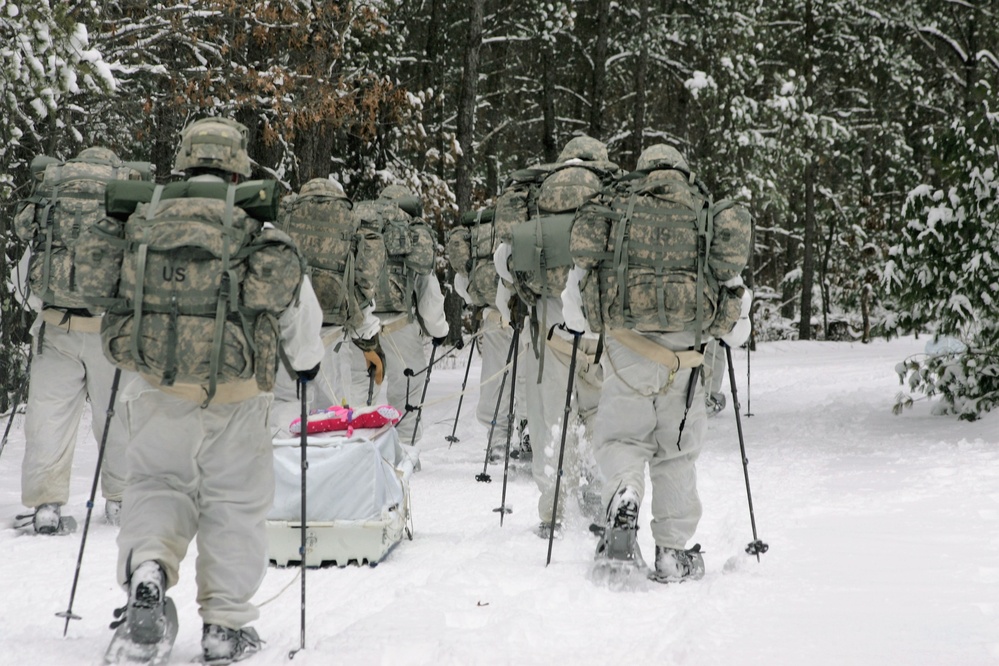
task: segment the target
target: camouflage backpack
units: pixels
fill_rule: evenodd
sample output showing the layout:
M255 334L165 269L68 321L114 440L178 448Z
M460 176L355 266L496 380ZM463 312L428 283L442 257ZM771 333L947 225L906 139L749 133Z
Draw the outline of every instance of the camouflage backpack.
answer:
M471 211L462 216L460 225L449 232L447 240L447 255L449 263L456 273L468 277L467 291L472 300L472 305L478 307L495 305L499 278L493 260L493 254L497 244L495 226L493 222L494 212L491 208L477 211Z
M84 249L77 241L105 216L105 187L111 181L149 179L151 174L151 164L139 162L123 162L109 149L93 147L84 150L75 158L65 162L45 156L38 156L32 162L31 169L39 181L32 196L20 202L15 218L15 230L18 236L29 243L32 252L29 275L30 288L46 305L62 308L99 310L90 300L107 296L113 292L121 257L121 251L104 245Z
M386 270L382 271L377 294L375 299L377 313L408 313L412 318L416 277L430 274L434 267L436 248L436 239L430 228L421 218L421 205L418 199L399 186L389 186L377 200L359 202L353 210L362 227L380 234L384 243L386 258Z
M278 229L262 229L262 223L235 205L238 186L224 183L190 181L169 186L156 186L148 204L139 204L126 222L123 237L118 241L124 250L116 301L109 306L102 324L101 336L106 356L118 366L158 379L161 385L196 384L207 386L206 405L211 401L219 384L254 378L260 390L272 389L279 351L278 317L296 299L306 265L289 236ZM256 188L261 199L273 197L273 181L244 182L239 188ZM113 185L108 188L109 200L117 195ZM185 196L193 190L203 196Z
M363 311L377 295L378 284L385 267L384 245L378 232L360 229L360 220L353 214L352 205L338 184L325 178L315 178L306 183L297 195L288 196L283 202L279 226L294 240L309 266L311 281L323 312L323 325L359 327L363 320Z
M564 287L568 273L573 264L569 248L569 236L576 210L589 199L600 192L618 172L617 166L607 162L596 163L573 161L566 164L560 164L549 171L538 187L534 199L534 210L528 210L529 220L512 226L508 241L511 247L509 268L515 279L515 290L527 304L533 305L539 297L559 296Z
M575 263L589 271L581 286L584 313L592 330L599 333L609 328L664 332L689 331L695 333L696 347L702 334L717 336L727 333L740 316L741 290L722 287L719 283L739 275L748 261L753 219L745 208L730 201L712 202L712 198L682 163L666 168L654 164L649 170L637 171L583 206L577 213L571 233L571 254Z

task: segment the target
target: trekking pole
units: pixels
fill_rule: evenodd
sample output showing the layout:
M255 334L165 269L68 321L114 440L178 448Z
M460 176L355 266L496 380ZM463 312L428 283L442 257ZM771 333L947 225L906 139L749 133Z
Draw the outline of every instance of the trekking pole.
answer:
M515 327L514 332L508 352L499 391L490 426L482 472L475 477L478 482L491 482L491 477L487 472L490 451L492 446L492 440L500 406L511 364L511 359L515 357L519 343L519 339L520 327Z
M721 345L725 347L729 370L730 389L732 393L740 447L742 458L750 517L753 536L753 540L745 549L748 554L755 555L760 561L760 554L767 553L769 546L758 538L752 499L748 470L748 460L746 453L743 432L739 412L740 408L735 379L735 372L732 363L732 355L730 346L720 340Z
M68 607L66 611L57 613L56 616L65 618L64 637L67 633L70 620L80 620L80 616L74 614L72 610L78 583L84 551L87 539L92 513L109 431L114 411L114 406L120 381L121 369L116 368L114 373L109 404L107 409L104 429L99 447L96 466L90 494L87 504L87 510L71 591Z
M456 430L465 392L471 364L475 349L475 343L472 341L468 358L461 388L461 392L454 420L452 433L444 439L449 442L449 449L456 442L461 440L455 436Z
M560 484L563 473L563 464L568 422L571 409L571 402L578 348L582 334L578 332L573 332L573 341L566 395L561 432L561 438L555 488L549 533L546 567L550 564L553 546Z
M755 341L753 332L751 330L750 337L750 341L747 347L747 411L746 416L749 417L753 416L751 409L751 395L750 391L751 387L750 366L751 361L750 360L751 354Z
M304 650L306 634L306 562L307 558L306 541L307 472L308 466L307 455L308 417L307 394L307 382L299 378L298 384L301 395L300 445L301 453L301 501L300 524L300 567L301 587L300 610L300 647L289 652L289 659L293 659L297 652Z
M514 342L515 346L512 363L512 372L514 379L510 385L509 401L507 419L507 431L504 458L504 470L501 500L501 506L493 511L500 513L500 524L502 528L505 514L513 512L506 505L506 498L509 466L511 437L513 433L514 407L517 369L519 354L519 333L522 326L522 319L518 317L518 323L514 325ZM502 386L499 397L502 398ZM487 461L488 459L488 448L487 450ZM496 417L494 412L494 422Z
M373 399L374 390L375 382L374 375L375 377L375 368L372 366L368 371L369 381L367 399L366 405L371 406Z
M415 446L415 442L422 417L423 403L425 402L432 370L435 362L435 358L439 344L432 344L429 364L426 369L426 374L422 392L420 402L417 408L416 422L414 426L411 438L410 446Z
M11 406L11 413L5 428L2 440L0 440L0 457L8 441L8 437L17 409L21 403L29 383L31 362L33 357L33 347L29 347L29 352L25 370L25 379L19 387Z

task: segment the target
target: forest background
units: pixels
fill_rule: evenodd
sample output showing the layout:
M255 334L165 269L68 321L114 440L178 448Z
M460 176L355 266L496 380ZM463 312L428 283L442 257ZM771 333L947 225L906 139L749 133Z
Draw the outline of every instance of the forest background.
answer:
M501 191L507 173L533 163L553 161L569 138L584 133L607 143L611 159L630 170L643 148L660 141L677 146L715 195L743 200L755 218L755 250L745 278L755 291L755 339L860 339L915 331L950 336L958 342L927 361L909 359L898 368L911 390L943 394L949 409L970 419L999 402L999 193L999 120L994 99L999 88L999 9L989 0L379 0L360 2L252 0L0 0L0 273L6 276L25 250L10 225L17 201L31 191L29 163L39 153L67 159L88 145L108 145L124 159L152 161L160 181L169 179L179 131L189 120L208 115L231 116L249 127L256 177L276 178L291 192L312 177L335 176L354 200L373 198L385 184L401 181L423 197L426 217L443 237L462 213L485 205ZM23 383L29 316L0 281L0 414ZM460 317L460 301L449 297L451 321ZM899 409L912 399L900 392Z

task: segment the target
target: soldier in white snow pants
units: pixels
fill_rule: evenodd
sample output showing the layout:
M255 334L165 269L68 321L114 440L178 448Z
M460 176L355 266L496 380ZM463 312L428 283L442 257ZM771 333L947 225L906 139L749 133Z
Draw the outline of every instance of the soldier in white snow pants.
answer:
M385 398L389 404L397 408L405 417L396 426L401 443L407 447L411 444L416 423L416 411L405 414L406 403L415 406L419 404L426 375L425 370L428 362L419 325L416 321L404 323L397 320L395 325L402 324L401 328L390 326L381 330L380 338L385 357ZM351 346L351 373L353 385L351 391L352 404L365 405L369 384L363 355L360 350ZM424 371L418 375L407 378L404 373L407 368L411 369L414 373ZM373 402L377 402L380 387L375 386ZM422 436L422 424L415 437L417 444Z
M414 315L418 314L428 333L439 345L448 334L449 328L443 309L444 298L436 274L416 276L414 287L415 312L376 312L381 322L380 341L385 357L385 395L388 402L405 415L396 427L405 451L418 465L418 445L422 435L422 427L416 425L417 411L405 412L406 404L417 407L420 403L428 362L420 325ZM351 352L352 384L351 399L354 404L365 404L369 383L363 352L354 347ZM407 368L418 374L410 377L404 376Z
M50 503L62 505L68 501L73 457L81 415L89 396L94 439L99 443L103 436L115 368L103 355L100 334L100 317L65 316L61 310L47 309L38 319L33 329L35 340L39 338L39 324L45 319L41 350L35 349L31 365L25 429L26 446L22 470L22 503L31 508ZM120 410L116 409L107 437L101 473L102 494L109 501L121 501L125 483L125 449L127 438ZM119 384L123 386L134 374L125 372Z
M594 439L594 454L604 478L603 499L606 507L619 488L630 486L639 493L639 506L645 490L645 468L647 464L653 488L651 531L657 546L683 550L695 531L703 511L697 489L695 464L702 449L706 423L703 387L696 381L694 397L681 436L678 431L684 413L690 369L680 369L672 377L670 370L607 336L602 361L604 380L598 409L604 416L596 425ZM644 337L675 351L687 349L691 343L687 334L644 333Z
M199 402L166 394L140 378L128 386L125 402L131 440L128 452L129 478L119 539L119 581L127 580L126 565L130 557L132 566L151 560L159 562L166 575L168 588L178 583L180 563L196 534L198 547L196 574L200 615L205 623L239 628L258 618L259 612L250 600L264 577L267 564L266 516L274 501L273 454L267 424L272 395L264 392L238 402L222 405L217 399L204 409Z
M516 381L514 404L514 435L524 409L524 361L526 354L525 335L521 335L517 378L508 373L498 411L496 407L503 378L503 373L513 336L513 327L503 323L503 318L496 309L489 307L483 309L479 341L479 350L481 358L480 388L475 418L486 428L487 436L495 412L496 422L491 444L493 459L500 459L506 443L508 429L509 399L512 382ZM514 436L511 440L511 450L515 449L519 443Z
M560 449L562 424L566 400L572 343L569 335L556 328L551 341L545 341L546 332L539 332L538 344L543 346L545 355L541 384L538 379L540 361L530 347L523 355L525 390L525 409L531 434L533 454L533 476L541 494L538 501L538 515L543 525L551 522ZM562 477L556 522L561 522L567 497L574 497L580 490L583 465L589 456L585 450L592 435L600 393L600 368L591 363L597 340L584 338L580 341L564 452ZM562 321L560 298L551 298L548 307L548 326ZM530 335L526 327L523 335Z

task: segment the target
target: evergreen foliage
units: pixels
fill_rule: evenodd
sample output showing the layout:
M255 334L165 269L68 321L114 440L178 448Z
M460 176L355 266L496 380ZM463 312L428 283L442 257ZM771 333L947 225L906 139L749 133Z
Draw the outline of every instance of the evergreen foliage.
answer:
M608 144L611 158L628 170L644 146L663 141L678 147L718 198L736 197L750 206L756 223L755 252L746 280L757 290L763 337L869 340L872 335L909 330L955 330L972 348L993 349L984 338L989 304L981 300L990 270L983 253L976 267L955 271L970 305L962 306L947 285L905 291L922 270L945 276L929 244L904 264L889 249L909 242L910 224L976 187L987 193L985 152L972 160L969 138L984 152L987 112L975 90L999 90L999 12L991 0L654 0L554 0L349 0L342 2L179 0L140 2L76 0L0 0L0 232L4 245L0 269L6 277L22 250L8 227L14 204L30 186L26 165L38 153L67 158L86 145L107 145L122 157L155 162L161 182L169 178L179 129L193 118L227 114L248 126L257 171L294 190L313 177L335 176L354 200L371 199L388 183L402 183L424 200L425 218L442 234L466 210L489 204L514 169L553 159L569 139L584 132ZM7 389L18 381L10 350L25 337L20 308L0 282L0 383ZM991 214L985 202L974 205L962 203L967 220Z

